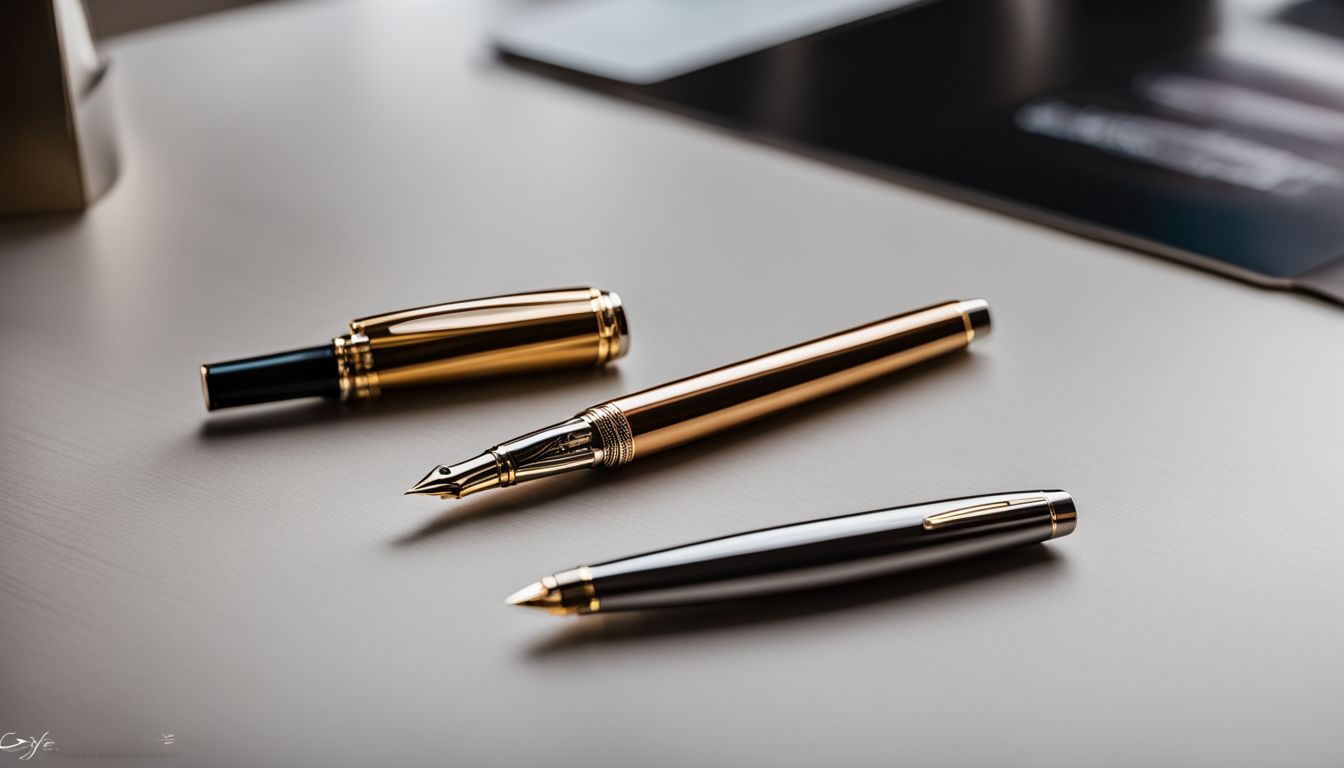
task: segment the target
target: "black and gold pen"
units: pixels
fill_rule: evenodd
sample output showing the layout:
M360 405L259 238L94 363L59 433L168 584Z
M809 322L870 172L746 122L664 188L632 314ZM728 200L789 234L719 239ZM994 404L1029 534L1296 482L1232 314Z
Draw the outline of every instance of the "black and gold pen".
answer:
M1012 547L1042 542L1070 534L1077 525L1077 513L1071 495L1057 489L976 496L879 510L752 531L550 574L507 598L510 604L543 609L558 614L578 614L658 608L744 598L823 586L903 571Z
M924 361L965 348L990 328L989 304L980 299L943 302L622 397L586 409L573 418L499 444L464 462L436 467L406 494L458 497L581 469L618 467L636 459L741 425Z
M388 390L443 384L459 380L568 368L601 366L629 352L629 333L623 305L615 293L584 287L470 299L379 314L350 321L348 333L315 347L200 366L201 387L208 410L315 396L352 402L371 399Z

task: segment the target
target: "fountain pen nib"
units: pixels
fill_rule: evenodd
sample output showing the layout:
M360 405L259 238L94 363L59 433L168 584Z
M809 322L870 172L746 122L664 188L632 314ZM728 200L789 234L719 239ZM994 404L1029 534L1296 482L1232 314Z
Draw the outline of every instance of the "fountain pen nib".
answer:
M461 486L455 482L450 468L441 465L436 467L420 481L405 492L405 495L417 495L438 496L445 498L458 496Z
M499 457L492 451L488 451L475 457L453 465L438 465L418 483L407 491L407 495L439 496L443 498L461 498L469 494L504 485L505 474Z

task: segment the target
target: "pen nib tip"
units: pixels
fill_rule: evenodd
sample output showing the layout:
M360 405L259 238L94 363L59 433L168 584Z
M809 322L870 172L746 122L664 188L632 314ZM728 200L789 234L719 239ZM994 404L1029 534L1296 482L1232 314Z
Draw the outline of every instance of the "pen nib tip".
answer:
M405 494L412 495L438 496L442 498L461 498L469 494L514 482L511 476L507 482L501 461L492 449L458 464L437 466Z
M405 495L439 496L445 498L458 495L459 486L451 480L450 469L441 465L435 468L416 484L404 492Z
M549 611L553 613L567 613L562 605L560 591L551 589L540 582L535 582L509 596L506 600L507 604L524 607L531 607Z

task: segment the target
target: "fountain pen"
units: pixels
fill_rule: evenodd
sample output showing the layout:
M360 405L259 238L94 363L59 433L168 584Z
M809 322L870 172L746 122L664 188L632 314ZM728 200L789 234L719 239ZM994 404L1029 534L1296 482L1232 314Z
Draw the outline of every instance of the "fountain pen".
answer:
M1021 545L1038 543L1070 534L1076 527L1077 513L1071 496L1059 489L975 496L853 514L743 533L554 573L508 597L508 603L564 615L660 608L751 597L822 586L887 574Z
M474 457L455 464L437 466L406 494L459 498L488 489L508 486L581 469L614 469L642 457L735 427L967 346L990 329L989 306L983 299L946 301L622 397L588 408L574 417L499 444Z

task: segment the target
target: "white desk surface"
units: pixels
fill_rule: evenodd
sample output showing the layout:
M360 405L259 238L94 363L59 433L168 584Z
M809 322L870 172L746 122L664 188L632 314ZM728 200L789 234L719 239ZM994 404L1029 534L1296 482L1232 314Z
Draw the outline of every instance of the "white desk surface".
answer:
M488 55L479 5L422 1L261 5L124 38L111 45L126 168L114 191L85 215L0 222L0 732L50 733L65 756L124 766L127 754L167 751L179 765L927 766L1339 765L1344 759L1344 557L1344 312L1318 301L1256 288L992 214L737 139L702 125L511 70ZM565 620L502 605L507 593L552 570L734 531L899 503L1045 485L1072 491L1081 509L1077 534L1054 543L930 573L739 609ZM577 477L449 503L399 495L428 468L620 393L945 298L983 296L993 303L996 333L972 353L608 475ZM322 342L360 314L440 300L586 283L621 292L629 308L634 351L610 372L515 380L388 398L365 410L300 403L206 417L197 384L197 364Z

